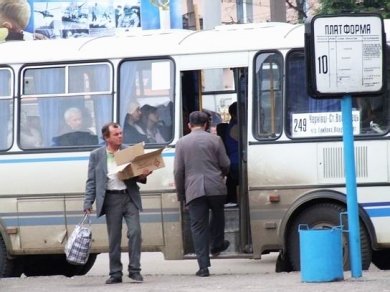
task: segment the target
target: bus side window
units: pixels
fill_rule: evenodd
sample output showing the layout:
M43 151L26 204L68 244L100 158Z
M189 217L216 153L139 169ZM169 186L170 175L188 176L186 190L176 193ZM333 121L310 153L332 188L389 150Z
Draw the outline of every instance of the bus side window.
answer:
M307 94L307 90L305 70L305 64L303 51L294 51L287 55L286 68L286 134L294 138L334 136L331 132L316 130L313 125L305 125L313 130L305 134L300 133L304 130L301 126L300 121L306 118L309 114L326 117L327 113L337 113L341 116L341 98L314 99ZM384 97L385 95L380 96L360 97L353 96L353 110L355 116L359 116L360 122L358 131L359 135L377 135L384 134L388 128L388 122L386 116L388 112L388 105Z
M13 117L12 111L12 99L3 99L5 100L0 100L0 151L8 149L12 145L13 137L12 135L13 131L13 125L12 121Z
M13 122L12 124L13 116L13 112L12 91L11 84L13 84L12 76L11 71L7 68L0 68L0 151L8 149L12 145L13 137L12 135L13 131Z
M123 129L124 144L133 144L143 142L147 144L167 144L173 137L173 79L173 64L171 60L165 59L148 60L126 61L121 64L120 69L119 81L120 85L120 108L119 121Z
M280 135L282 130L282 99L283 57L278 53L262 53L257 56L256 61L256 66L254 103L255 107L254 118L254 135L259 139L273 139Z
M95 64L62 64L48 65L40 67L25 68L23 72L23 83L21 103L21 110L31 113L28 115L39 116L41 120L42 140L41 147L46 148L60 146L88 146L97 145L104 140L98 138L96 129L100 129L106 123L112 120L112 71L110 65L106 63L97 63ZM78 111L82 121L77 131L82 137L65 138L60 135L67 134L66 127L70 127L69 123L66 123L67 109L74 114ZM84 134L87 134L88 138L84 138Z

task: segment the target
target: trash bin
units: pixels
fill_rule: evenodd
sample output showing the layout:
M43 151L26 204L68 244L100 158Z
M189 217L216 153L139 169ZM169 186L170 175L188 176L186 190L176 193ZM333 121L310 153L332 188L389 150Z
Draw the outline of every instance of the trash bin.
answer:
M299 226L300 254L301 278L302 282L324 282L339 281L344 279L343 270L342 232L342 228L338 226L329 229L319 228L310 229L304 223Z

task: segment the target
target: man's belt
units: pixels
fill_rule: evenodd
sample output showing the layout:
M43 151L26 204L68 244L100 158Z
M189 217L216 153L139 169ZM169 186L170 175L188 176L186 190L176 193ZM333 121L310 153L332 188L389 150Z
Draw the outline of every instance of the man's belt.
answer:
M124 189L120 190L106 190L106 193L109 194L127 194L127 189Z

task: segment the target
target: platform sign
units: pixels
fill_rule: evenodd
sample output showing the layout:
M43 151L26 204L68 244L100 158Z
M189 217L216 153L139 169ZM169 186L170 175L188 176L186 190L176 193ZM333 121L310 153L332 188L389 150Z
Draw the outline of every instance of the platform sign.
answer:
M383 20L380 15L368 14L352 14L348 15L328 15L316 16L307 23L305 29L305 55L306 61L308 92L310 96L320 98L331 98L340 97L342 109L342 123L344 166L346 181L348 226L349 230L349 249L351 272L353 277L361 277L362 273L359 216L355 164L353 127L352 96L375 95L383 93L386 89L385 74L385 40ZM326 126L316 130L327 129L333 125L326 121ZM313 132L317 128L313 127Z
M385 89L386 84L385 79L384 56L385 40L383 20L379 15L367 14L351 14L353 15L329 16L317 16L312 19L310 23L306 24L305 35L305 51L307 59L309 94L314 97L324 98L329 97L341 97L347 94L355 96L382 94Z

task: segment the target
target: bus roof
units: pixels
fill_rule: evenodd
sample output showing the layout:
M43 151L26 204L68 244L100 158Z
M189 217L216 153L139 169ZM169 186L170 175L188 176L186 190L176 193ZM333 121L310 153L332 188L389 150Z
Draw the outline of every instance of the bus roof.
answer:
M182 50L200 52L207 51L212 52L221 51L244 51L264 49L284 47L287 41L289 47L301 47L303 44L303 32L300 28L304 25L293 25L286 23L269 22L271 23L242 24L217 26L214 30L206 30L191 34L191 35L181 42ZM290 34L293 30L298 28L302 35Z
M213 52L235 50L249 50L280 47L281 43L288 43L289 47L303 45L303 35L288 35L298 26L285 23L260 23L256 24L248 24L219 26L214 29L201 31L183 30L165 30L137 31L125 34L92 38L83 38L37 41L8 41L0 44L0 64L42 62L79 60L88 59L96 59L151 56L156 56L208 52ZM294 40L295 36L299 38Z
M169 30L142 30L119 34L114 36L107 36L91 38L81 38L40 41L12 41L0 43L0 64L9 64L13 63L20 64L59 61L66 61L132 57L155 56L163 56L211 52L246 51L266 49L304 47L304 24L295 25L286 23L270 22L264 23L221 25L209 30L196 31L175 29ZM390 20L384 20L385 30L390 32Z

